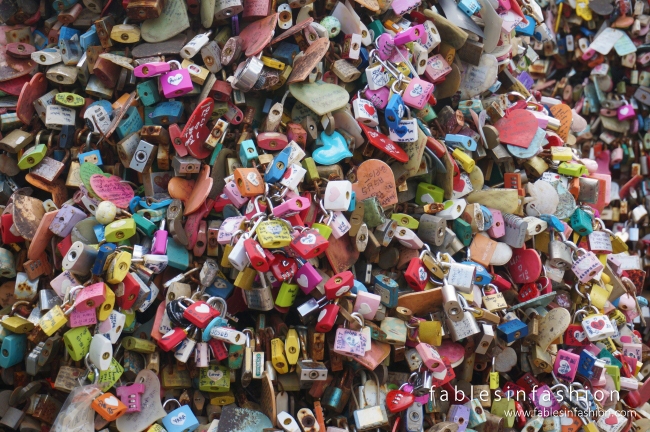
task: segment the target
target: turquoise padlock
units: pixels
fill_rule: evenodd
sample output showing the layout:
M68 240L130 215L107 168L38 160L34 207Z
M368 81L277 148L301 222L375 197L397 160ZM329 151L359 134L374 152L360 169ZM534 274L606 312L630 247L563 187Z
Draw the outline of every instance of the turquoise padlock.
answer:
M22 362L26 349L26 334L11 334L5 337L0 348L0 367L7 368Z
M569 223L572 228L576 232L581 236L587 236L593 232L593 221L591 215L582 209L578 207L571 216Z
M346 158L352 157L352 154L349 149L347 141L339 132L335 131L330 135L329 135L322 131L317 141L317 148L313 151L312 156L315 162L321 165L332 165L337 163Z
M177 123L181 120L184 110L182 102L178 101L168 101L157 104L151 116L151 119L155 125L167 126L171 124Z
M564 225L559 218L558 219L555 215L547 214L543 214L539 217L546 222L547 222L548 226L558 232L564 232Z
M124 117L120 122L117 127L115 132L120 140L127 136L140 130L143 126L143 122L138 111L136 107L131 106L127 111Z
M93 46L100 45L100 41L96 31L96 26L93 24L88 31L80 36L80 45L84 52L86 51L89 46Z
M239 156L243 167L248 167L252 166L252 161L259 158L257 150L253 140L246 140L241 143L240 148Z
M151 79L141 83L136 86L136 90L140 98L140 100L145 107L151 106L157 103L162 99L159 93L157 84L155 80Z
M149 237L152 237L154 233L158 228L157 225L150 220L146 218L142 215L135 212L132 216L136 224L136 227L143 232Z
M288 161L292 151L292 147L286 146L280 153L276 155L272 162L268 165L264 177L264 181L268 183L274 183L279 182L287 169Z
M350 212L354 211L356 208L356 193L353 191L352 190L351 196L351 200L347 211Z
M202 334L202 338L203 342L208 342L211 338L210 332L213 327L224 327L228 325L227 319L224 317L218 316L220 317L215 317L206 327L203 331Z
M384 275L375 275L375 284L374 293L381 296L381 303L385 305L388 308L393 308L397 306L398 302L399 287L396 281Z
M190 255L188 250L182 245L176 242L172 237L168 237L167 242L167 246L168 266L184 271L189 267L190 263Z

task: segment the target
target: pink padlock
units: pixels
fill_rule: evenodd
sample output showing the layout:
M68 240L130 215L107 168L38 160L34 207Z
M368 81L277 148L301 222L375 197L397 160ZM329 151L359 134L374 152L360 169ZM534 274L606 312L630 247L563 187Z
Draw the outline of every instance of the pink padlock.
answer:
M412 78L402 95L402 98L405 104L414 109L423 109L427 103L434 89L434 85L417 77L416 78Z
M375 42L377 47L377 53L381 60L385 61L389 59L392 55L395 48L395 43L393 37L388 33L384 33L377 37Z
M619 121L622 121L627 120L631 118L634 118L636 115L635 111L632 105L626 102L626 103L621 106L617 109L617 116Z
M505 12L511 9L511 5L510 0L498 0L498 12Z
M260 212L266 213L267 206L265 201L261 200L261 197L258 197L254 200L249 201L244 212L245 216L250 221L254 215Z
M426 343L421 342L416 345L416 349L421 358L423 363L427 368L433 372L441 372L447 369L439 353L430 345Z
M234 181L235 180L231 180L224 185L223 193L227 195L230 200L237 208L241 208L250 198L242 196L237 186Z
M79 311L75 309L69 314L69 326L72 328L83 326L88 326L92 325L97 324L97 314L95 309L91 309L83 311Z
M624 312L631 310L636 310L636 303L634 297L626 293L619 297L618 302L618 308L622 310Z
M493 223L487 232L489 236L496 239L505 236L505 226L503 217L500 211L495 209L489 209L492 214L493 219Z
M106 285L102 282L101 282L87 286L84 288L77 294L74 305L75 311L80 312L88 310L93 310L100 306L105 300Z
M542 417L549 417L551 416L560 409L560 404L551 389L545 383L535 389L528 395L535 406L540 412Z
M376 90L365 89L364 95L376 108L380 109L384 109L387 105L390 98L390 89L387 87L382 87Z
M580 356L565 350L560 349L557 354L554 364L554 372L556 377L572 382L574 380L578 367Z
M572 265L571 269L579 280L583 283L587 283L592 279L596 278L604 268L603 265L594 253L581 248L575 252L577 256Z
M173 60L167 63L176 65L178 69L173 69L161 75L160 79L163 95L167 98L173 98L182 96L193 90L193 84L191 80L190 74L187 69L182 69L178 61Z
M130 385L122 386L116 388L116 394L120 399L127 407L126 413L139 412L141 411L141 396L145 390L145 385L141 383L135 383Z
M245 216L235 216L226 218L221 225L218 232L217 242L222 245L225 245L230 243L234 233L240 229L241 223L245 220Z
M395 36L393 40L395 45L403 45L409 42L418 40L423 43L426 43L427 36L423 24L419 24L409 28L404 31L399 33Z
M273 212L274 216L278 217L289 216L296 214L305 210L310 207L310 200L304 197L297 196L299 197L292 198L285 201L281 204L274 207Z
M310 262L299 259L299 262L303 263L302 265L295 274L294 281L298 284L300 288L305 294L309 294L316 288L318 284L322 282L322 278L320 275Z
M153 238L151 248L151 254L158 255L166 255L167 245L168 233L165 229L165 222L164 218L161 222L160 229L155 232Z
M424 74L429 81L434 84L438 82L443 81L448 74L452 72L452 68L443 57L442 55L437 54L429 58L427 62Z
M379 295L363 291L358 291L353 310L353 312L358 312L366 319L372 320L375 316L380 304L381 300L381 296Z
M134 69L134 75L139 78L145 78L158 76L170 71L171 67L169 63L163 62L154 62L150 63L146 63L138 66Z

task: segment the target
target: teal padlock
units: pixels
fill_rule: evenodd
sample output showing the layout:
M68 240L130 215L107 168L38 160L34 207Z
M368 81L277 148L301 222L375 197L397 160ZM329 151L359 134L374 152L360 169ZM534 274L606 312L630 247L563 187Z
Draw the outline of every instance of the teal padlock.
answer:
M434 202L441 203L444 201L444 190L438 186L426 183L419 183L417 187L415 200L418 205L422 206L430 201L423 200L422 197L428 194Z
M152 116L154 109L155 111L155 106L145 106L144 109L144 125L147 126L153 126L154 124L152 120Z
M11 334L5 337L0 348L0 367L7 368L22 362L25 354L27 343L26 334Z
M396 281L384 275L375 275L375 282L374 293L381 297L381 303L385 305L388 308L393 308L397 306L398 302L399 286Z
M140 214L135 213L131 216L135 222L137 229L145 233L148 237L152 237L154 233L158 228L156 224L151 221Z
M471 225L462 219L458 218L453 221L453 230L457 237L466 247L470 245L473 239Z
M370 32L373 42L375 41L377 37L386 32L385 28L380 20L373 20L372 22L367 25L368 29Z
M245 345L229 344L228 351L228 367L231 369L240 369L242 365L243 361L244 353L244 349Z
M569 223L573 230L581 236L587 236L593 232L593 220L590 214L581 208L577 208L571 216L569 222Z
M252 161L258 159L259 157L255 144L252 140L246 140L241 143L240 148L239 156L243 167L248 167L252 166Z
M128 109L125 115L118 125L115 132L120 140L131 134L139 131L143 126L143 122L137 109L134 105L128 108Z
M172 237L168 237L167 242L167 247L168 265L179 270L184 271L189 267L190 263L190 255L188 250L182 245L175 241Z
M148 80L141 83L136 86L136 90L144 106L148 107L160 102L161 98L156 81L152 79L153 80Z
M167 101L157 104L151 116L152 122L156 125L166 126L180 122L184 111L182 102L178 101Z

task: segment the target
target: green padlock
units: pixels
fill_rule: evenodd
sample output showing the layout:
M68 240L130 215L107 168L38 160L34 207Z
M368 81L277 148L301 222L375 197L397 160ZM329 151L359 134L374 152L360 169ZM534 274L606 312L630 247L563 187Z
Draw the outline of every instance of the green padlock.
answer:
M31 168L35 166L42 161L47 153L47 146L44 144L40 144L26 150L20 158L18 162L18 167L23 170Z
M391 215L391 219L396 221L399 226L407 228L414 230L419 227L419 221L411 216L407 214L403 213L394 213Z
M320 179L317 169L315 161L311 157L307 157L301 161L302 166L307 172L305 175L305 180L308 182L312 182Z
M275 304L280 307L288 307L292 306L298 293L299 284L291 284L284 281L281 286L275 301Z
M130 337L125 337L122 341L122 346L127 350L145 354L152 353L156 351L157 345L149 340L128 336Z
M330 236L332 232L332 230L328 225L320 223L312 223L312 228L317 230L320 234L321 236L327 240Z
M152 221L137 213L134 213L132 216L138 229L144 232L148 237L152 237L154 233L158 228Z
M588 170L587 167L581 164L574 163L562 162L558 167L558 173L564 175L575 177L580 177L583 175L588 174Z
M200 368L199 381L199 391L215 392L218 393L227 392L230 388L230 368L223 366L211 364L206 368Z
M514 414L516 408L514 399L506 398L502 398L498 400L495 398L492 403L491 414L504 418L504 426L509 427L507 428L513 427L515 418Z
M581 208L577 208L571 216L569 222L569 223L573 230L581 236L587 236L593 232L593 221L591 215Z
M374 228L386 222L386 219L383 208L381 206L379 201L376 197L372 197L362 201L364 208L364 221L369 228Z
M229 344L228 353L228 367L231 369L239 369L242 367L244 352L245 345Z
M128 333L132 332L134 329L136 324L137 324L136 320L135 311L131 309L127 310L123 310L121 312L126 316L123 332Z
M72 360L77 361L83 360L85 356L89 351L92 339L92 335L87 326L83 326L70 329L62 336L67 350Z
M105 229L105 240L108 242L120 242L128 239L132 237L136 234L136 224L134 218L127 218L123 219L117 220L107 225Z
M104 371L100 371L99 376L98 384L101 390L105 392L112 387L118 382L124 371L122 366L115 358L111 358L111 363L108 369ZM88 377L91 382L94 381L94 373L91 372Z
M422 197L427 194L430 195L434 202L441 203L444 201L444 190L437 186L431 184L425 183L419 183L417 187L415 200L418 205L422 206L429 201L423 201Z
M373 42L375 41L377 37L386 32L385 28L380 20L373 20L373 21L369 23L367 27L371 33Z
M606 374L610 376L612 379L615 385L616 391L620 391L621 387L620 386L620 380L621 376L620 372L621 370L618 366L614 365L606 365L605 368Z
M426 104L421 110L414 110L413 113L415 116L419 118L426 123L428 123L436 119L437 119L437 115L434 110L431 106L430 104Z
M457 237L466 247L470 245L473 239L471 225L462 219L458 218L453 221L453 230Z

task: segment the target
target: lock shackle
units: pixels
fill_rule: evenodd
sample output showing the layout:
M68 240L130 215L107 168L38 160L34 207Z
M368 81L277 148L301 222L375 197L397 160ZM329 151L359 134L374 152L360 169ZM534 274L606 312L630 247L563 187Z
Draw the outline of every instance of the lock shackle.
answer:
M391 74L395 79L399 79L400 74L402 73L395 69L394 69L393 65L389 62L385 62L378 56L377 51L378 50L374 49L370 51L369 59L379 63L380 64L385 68L387 72ZM377 42L375 40L375 47Z
M358 312L354 312L350 314L361 326L363 328L365 324L365 320L363 316Z
M581 308L575 312L573 318L572 323L575 323L577 319L580 315L585 315L585 317L588 313L586 309L585 308Z
M90 359L90 353L87 353L84 359L84 363L88 371L86 376L86 378L92 369L94 376L93 384L97 384L99 380L99 370Z
M162 406L164 410L165 408L165 406L170 402L176 402L178 404L178 408L182 407L181 406L180 402L176 399L169 399L163 403Z
M483 295L487 295L485 293L486 287L488 288L492 288L496 293L497 294L501 293L500 292L497 286L491 283L481 289Z
M256 338L255 337L253 333L250 329L247 328L242 330L242 331L246 336L245 348L252 348L250 345L252 341L250 340L252 339Z
M614 236L614 234L610 229L606 228L605 224L601 218L594 218L594 220L598 222L599 226L599 230L607 233L612 236Z
M11 307L11 311L9 315L9 316L13 316L18 305L25 305L29 306L30 304L30 302L22 300L14 303Z
M214 297L210 297L206 302L208 305L219 311L221 316L225 317L227 313L227 304L226 302L223 298L215 296ZM220 307L215 306L218 304Z
M77 297L72 295L81 289L86 288L82 285L78 285L71 288L70 288L64 297L64 305L68 304L72 305L74 302L76 298Z

